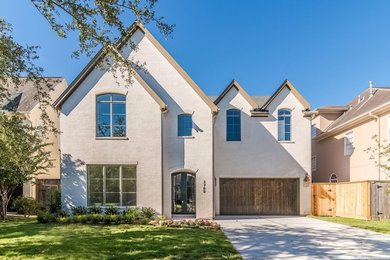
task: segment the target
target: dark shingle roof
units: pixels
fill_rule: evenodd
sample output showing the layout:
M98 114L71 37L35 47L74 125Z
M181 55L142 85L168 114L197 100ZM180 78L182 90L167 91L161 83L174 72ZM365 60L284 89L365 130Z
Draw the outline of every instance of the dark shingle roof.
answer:
M8 111L16 109L16 111L21 112L28 112L32 110L38 103L37 94L37 89L32 81L28 81L24 78L20 78L21 83L18 87L14 84L9 84L7 89L10 95L10 99L6 100L0 101L0 110L4 110ZM45 77L46 82L54 86L61 82L65 78L59 77ZM48 85L43 81L40 83L43 91L48 91Z
M380 106L390 102L390 88L379 87L373 87L373 95L374 96L370 97L370 92L369 88L364 91L345 106L349 109L331 124L328 127L325 131L328 132L333 130L347 122L352 121L376 108L380 107Z

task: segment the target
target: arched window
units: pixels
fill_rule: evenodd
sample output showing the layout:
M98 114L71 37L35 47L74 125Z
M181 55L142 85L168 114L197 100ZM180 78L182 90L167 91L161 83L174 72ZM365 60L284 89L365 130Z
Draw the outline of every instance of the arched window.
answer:
M333 172L330 176L330 182L333 183L337 183L338 181L337 175L334 173Z
M282 109L278 111L278 141L291 141L291 111L286 109Z
M119 94L103 94L96 97L96 114L97 119L96 136L99 137L122 137L126 136L126 96Z
M241 111L237 109L230 109L226 111L226 140L229 141L241 141Z
M190 114L182 114L178 115L178 136L192 136L192 115Z

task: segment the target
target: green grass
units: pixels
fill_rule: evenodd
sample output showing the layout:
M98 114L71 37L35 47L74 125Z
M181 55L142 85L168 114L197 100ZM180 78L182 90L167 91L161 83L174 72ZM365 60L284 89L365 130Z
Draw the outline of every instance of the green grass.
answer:
M39 224L32 220L28 221L14 221L0 222L0 258L24 259L28 258L39 259L105 259L109 258L122 259L241 259L241 258L222 231L185 228L170 228L147 226L119 225L115 226L95 225L81 225L73 224L69 225Z
M338 217L329 217L309 216L316 219L318 219L337 223L351 226L370 230L383 233L387 233L390 234L390 220L382 220L378 221L368 220L363 220L350 218Z

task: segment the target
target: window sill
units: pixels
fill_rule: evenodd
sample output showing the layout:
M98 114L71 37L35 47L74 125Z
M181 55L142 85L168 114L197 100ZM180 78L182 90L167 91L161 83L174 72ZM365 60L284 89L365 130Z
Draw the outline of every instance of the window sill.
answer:
M195 139L195 137L193 136L179 136L176 138L181 139Z
M95 137L95 140L129 140L129 138L127 137Z
M288 143L293 144L296 142L294 141L278 141L279 143L283 143L290 144Z

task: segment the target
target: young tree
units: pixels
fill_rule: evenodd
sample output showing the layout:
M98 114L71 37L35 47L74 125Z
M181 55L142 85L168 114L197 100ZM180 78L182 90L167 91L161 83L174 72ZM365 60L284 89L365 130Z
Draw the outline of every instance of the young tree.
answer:
M380 142L377 135L374 135L372 138L374 141L376 145L365 149L365 152L369 154L369 158L374 161L376 166L378 167L379 171L382 170L386 173L385 174L389 175L390 171L390 142L386 140L384 140Z
M110 71L115 72L119 67L128 84L132 83L132 70L136 67L143 67L136 61L126 59L120 55L117 43L120 38L126 36L128 26L135 21L139 21L145 24L154 23L165 37L171 36L174 26L164 22L164 17L157 16L154 10L158 0L29 0L33 5L46 20L59 37L65 38L71 33L78 33L79 48L73 52L73 57L78 57L83 54L91 57L95 52L97 47L101 47L104 54L109 52L119 66ZM37 52L38 46L22 46L15 41L12 36L12 26L0 17L0 100L5 97L9 97L7 90L8 84L20 85L19 77L26 76L28 81L32 81L37 89L37 94L35 98L39 99L45 130L55 130L54 125L48 117L45 109L50 102L50 94L42 90L42 80L50 92L55 84L50 84L42 78L43 68L34 64L38 58ZM137 48L133 44L129 44L132 49ZM108 62L107 58L101 62Z
M45 173L53 165L49 157L50 153L45 148L48 144L42 134L35 128L31 126L27 120L25 120L21 114L13 113L0 113L0 219L5 219L7 215L7 207L12 194L16 187L28 181L32 180L39 174Z

